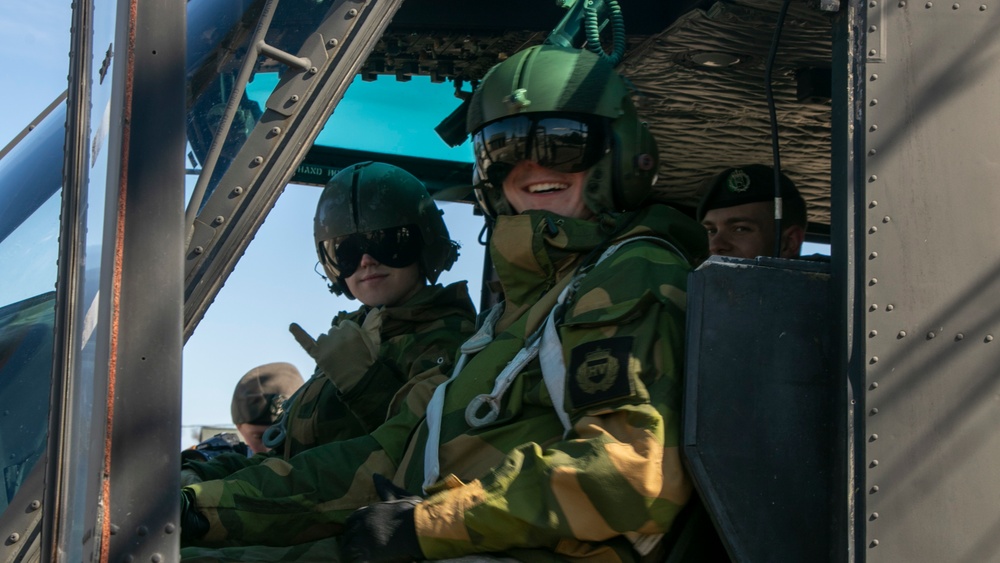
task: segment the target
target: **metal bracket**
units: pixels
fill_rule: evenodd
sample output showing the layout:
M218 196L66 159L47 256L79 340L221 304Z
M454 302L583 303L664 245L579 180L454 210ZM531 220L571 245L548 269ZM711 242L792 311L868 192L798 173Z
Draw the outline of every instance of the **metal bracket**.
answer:
M304 43L300 51L300 58L311 62L310 67L301 73L286 73L267 100L266 108L275 111L286 118L294 114L299 101L305 99L315 82L312 79L328 58L327 49L323 36L314 33Z
M889 0L864 0L867 2L866 55L866 59L868 63L884 63L887 49L885 6Z

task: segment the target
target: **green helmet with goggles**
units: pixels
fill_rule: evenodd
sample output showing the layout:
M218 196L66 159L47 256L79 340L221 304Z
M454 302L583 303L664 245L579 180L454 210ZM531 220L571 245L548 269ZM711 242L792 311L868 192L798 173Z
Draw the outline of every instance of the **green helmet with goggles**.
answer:
M458 255L458 244L451 241L442 214L420 180L397 166L376 162L363 162L344 168L327 183L318 202L314 223L314 233L318 256L329 279L331 292L353 298L344 280L356 271L363 255L368 254L386 266L401 268L419 262L422 274L433 284L441 272L450 269Z
M627 84L608 61L595 53L560 46L540 45L521 51L491 69L473 94L467 118L467 128L473 138L476 198L489 216L515 213L503 193L502 183L507 174L520 160L532 160L545 167L564 172L588 171L585 181L584 202L595 214L636 208L648 197L656 175L658 160L656 143L645 124L638 118Z

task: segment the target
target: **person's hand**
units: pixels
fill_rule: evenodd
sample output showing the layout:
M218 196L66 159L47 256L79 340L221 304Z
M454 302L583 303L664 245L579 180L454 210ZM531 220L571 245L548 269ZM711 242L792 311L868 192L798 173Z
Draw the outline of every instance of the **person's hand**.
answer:
M416 533L414 518L414 509L423 499L396 486L388 479L376 473L373 478L377 492L384 502L377 503L358 509L347 518L341 544L342 553L347 562L368 562L399 563L424 559Z
M210 526L207 518L198 511L194 501L195 496L193 491L189 489L181 489L181 512L180 516L181 528L181 536L182 542L186 543L196 541L203 537L208 533Z
M289 329L300 345L316 361L319 368L334 384L341 393L348 393L363 376L376 359L381 341L380 331L382 321L380 308L373 308L366 316L362 324L347 320L343 321L326 333L314 340L309 334L296 323L290 324Z

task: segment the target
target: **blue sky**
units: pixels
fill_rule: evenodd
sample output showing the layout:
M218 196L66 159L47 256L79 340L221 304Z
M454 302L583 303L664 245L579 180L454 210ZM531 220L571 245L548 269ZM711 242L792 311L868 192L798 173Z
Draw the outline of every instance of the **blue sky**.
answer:
M0 55L5 61L3 75L4 88L0 88L0 101L5 109L3 118L0 122L0 146L5 145L25 127L34 117L67 88L67 81L71 7L69 1L43 0L33 0L29 2L3 2L0 6Z
M285 360L296 365L306 378L312 373L314 363L298 346L286 328L295 321L315 336L329 329L330 321L339 310L355 310L360 303L331 295L315 270L316 262L312 233L312 218L320 191L317 187L288 186L185 348L182 423L185 427L181 446L194 444L193 429L201 425L230 425L230 400L233 386L246 371L262 363ZM5 119L0 121L0 146L5 145L66 88L71 10L69 2L35 0L31 2L4 2L0 8L0 54L5 60L5 87L0 90L0 101L5 109ZM374 83L358 83L350 88L335 117L333 130L345 130L343 144L363 149L404 152L417 145L436 158L468 159L468 148L449 149L431 129L458 104L449 85L433 85L425 81L420 114L403 118L397 112L403 101L393 93L391 77ZM468 279L472 287L479 288L483 249L476 241L482 219L472 215L471 205L444 204L445 216L453 238L463 244L458 264L438 281L445 283ZM366 99L367 116L358 116L352 98L362 96ZM392 114L391 121L380 118Z

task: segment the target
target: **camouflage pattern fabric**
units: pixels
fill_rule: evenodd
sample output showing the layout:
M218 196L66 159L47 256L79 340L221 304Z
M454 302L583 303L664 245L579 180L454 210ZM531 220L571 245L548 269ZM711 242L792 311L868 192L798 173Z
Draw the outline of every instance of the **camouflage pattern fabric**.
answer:
M182 466L193 470L204 480L222 478L242 468L258 464L272 457L289 458L317 445L364 435L375 429L399 408L402 395L410 389L412 377L430 371L451 372L456 349L474 330L475 310L469 297L466 282L458 282L445 287L438 285L424 287L405 304L382 310L382 339L377 360L367 371L362 381L346 394L339 393L330 379L318 370L302 387L286 411L286 436L284 445L266 454L259 454L250 458L234 454L223 454L209 461L186 461ZM346 320L362 323L369 307L363 307L357 311L340 313L332 321L333 327Z
M665 238L691 257L704 254L706 237L699 224L664 205L595 222L568 219L540 211L499 218L490 248L507 301L495 340L472 358L446 391L439 454L442 476L414 512L421 549L428 559L444 559L484 553L526 561L635 561L639 556L629 539L665 532L693 491L679 457L679 417L688 262L652 240L629 243L587 274L558 327L567 371L564 401L573 426L565 438L537 360L528 364L506 393L498 420L476 429L466 422L465 407L475 395L491 392L495 377L524 344L524 338L545 319L560 280L593 262L609 242L651 235ZM338 534L345 518L356 508L377 501L370 476L377 471L413 493L421 490L427 431L423 419L426 403L440 377L427 377L414 387L399 414L365 437L315 448L286 462L276 459L221 480L194 485L195 504L210 522L210 532L200 541L205 546L300 545Z

